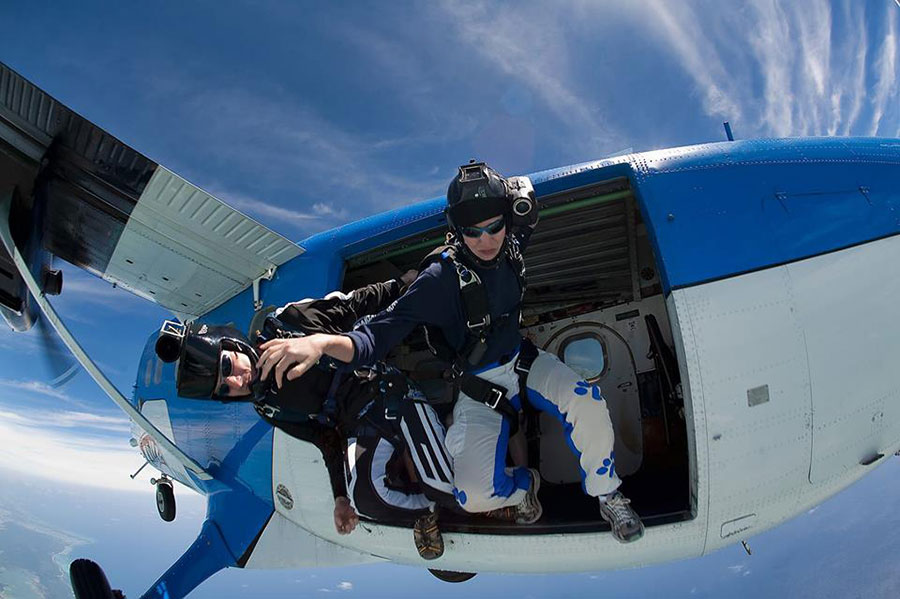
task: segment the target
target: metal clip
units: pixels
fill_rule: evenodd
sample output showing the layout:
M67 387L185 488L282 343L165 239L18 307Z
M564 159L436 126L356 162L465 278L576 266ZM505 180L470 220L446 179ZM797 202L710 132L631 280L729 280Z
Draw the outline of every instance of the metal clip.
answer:
M274 266L267 268L263 275L253 280L252 284L253 302L254 310L259 310L263 307L263 303L260 297L260 284L261 280L272 280L276 271L277 267Z
M505 396L504 392L496 388L492 388L490 392L494 395L493 401L486 401L485 404L492 409L496 409L500 402Z

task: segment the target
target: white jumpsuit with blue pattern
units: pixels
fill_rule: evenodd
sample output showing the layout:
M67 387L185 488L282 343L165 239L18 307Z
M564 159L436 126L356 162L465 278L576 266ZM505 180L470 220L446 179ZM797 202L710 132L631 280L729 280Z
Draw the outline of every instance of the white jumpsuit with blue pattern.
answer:
M598 387L589 385L577 374L553 355L540 350L527 379L528 401L536 408L552 415L562 422L570 449L578 456L585 493L593 496L605 495L617 489L621 482L615 471L614 434L606 402ZM446 447L453 459L455 496L464 510L475 513L516 505L522 501L530 483L530 475L527 468L506 468L506 457L509 439L509 422L498 412L460 393L453 411L453 422L447 432ZM480 377L508 389L507 397L518 410L520 406L518 376L514 369L515 358L506 363L476 372Z

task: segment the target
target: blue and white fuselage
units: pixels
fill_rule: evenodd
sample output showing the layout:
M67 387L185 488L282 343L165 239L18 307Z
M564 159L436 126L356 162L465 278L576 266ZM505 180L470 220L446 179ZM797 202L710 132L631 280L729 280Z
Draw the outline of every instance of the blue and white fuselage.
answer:
M621 547L603 530L558 534L507 534L448 532L448 551L436 562L423 562L415 552L409 530L372 523L343 538L334 531L330 490L318 450L264 424L249 404L202 402L175 397L172 366L157 364L149 339L138 377L134 400L158 427L170 426L174 442L215 477L204 482L171 465L155 464L210 497L209 519L215 522L234 564L255 567L313 566L380 559L457 571L553 572L625 567L698 556L769 528L813 506L863 475L882 457L900 450L900 376L893 365L900 362L900 325L893 314L900 283L891 273L900 259L900 140L818 138L724 142L637 154L530 174L539 199L554 198L625 177L655 259L660 289L658 317L678 359L687 441L690 517L650 526L643 541ZM305 252L279 267L273 280L262 282L260 294L265 305L280 305L302 297L316 297L343 286L348 260L437 229L443 224L443 198L435 198L317 235L300 243ZM562 317L525 330L548 347L562 344L554 332L590 321L615 333L618 328L610 315L640 301L606 306L589 314ZM255 313L250 289L201 317L211 323L233 322L246 329ZM291 502L274 499L279 488L288 490Z

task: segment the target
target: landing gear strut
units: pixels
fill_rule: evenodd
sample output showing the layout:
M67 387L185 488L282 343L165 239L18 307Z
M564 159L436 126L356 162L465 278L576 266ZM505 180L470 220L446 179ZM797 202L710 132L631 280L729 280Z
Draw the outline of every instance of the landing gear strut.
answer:
M172 481L164 473L160 479L151 479L150 483L156 485L156 503L159 515L165 522L170 522L174 520L176 515L176 506Z

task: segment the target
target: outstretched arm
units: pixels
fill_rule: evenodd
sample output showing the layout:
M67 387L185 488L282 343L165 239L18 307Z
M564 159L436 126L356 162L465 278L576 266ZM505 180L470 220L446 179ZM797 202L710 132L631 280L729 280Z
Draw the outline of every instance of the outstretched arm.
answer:
M261 370L261 379L267 378L270 371L274 368L276 383L279 389L282 385L286 373L289 381L299 377L320 359L323 355L327 355L340 361L349 363L353 360L355 351L351 339L342 335L316 334L308 336L288 339L273 339L260 346L263 351L258 364Z
M396 301L391 309L381 312L371 321L344 335L317 334L295 339L276 339L262 345L263 353L258 364L264 379L274 369L277 385L281 386L285 373L291 381L298 378L325 354L342 362L363 366L370 364L382 358L418 324L432 324L440 326L457 310L458 296L455 273L441 281L439 274L439 264L433 264L414 281L407 292Z

